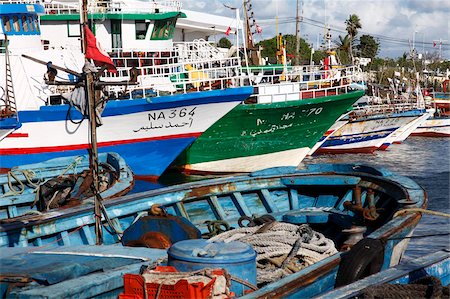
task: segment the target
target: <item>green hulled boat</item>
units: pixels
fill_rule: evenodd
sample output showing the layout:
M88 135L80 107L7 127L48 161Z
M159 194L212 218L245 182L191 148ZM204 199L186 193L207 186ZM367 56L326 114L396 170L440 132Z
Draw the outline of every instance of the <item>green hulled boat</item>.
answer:
M236 172L248 172L270 167L283 166L297 166L335 121L355 102L364 95L364 91L351 88L350 80L341 80L341 85L330 87L334 84L326 84L325 80L313 82L287 82L255 86L255 103L241 103L206 131L189 147L178 157L174 164L178 167L182 167L187 172L213 172L217 173ZM270 94L271 100L266 99Z

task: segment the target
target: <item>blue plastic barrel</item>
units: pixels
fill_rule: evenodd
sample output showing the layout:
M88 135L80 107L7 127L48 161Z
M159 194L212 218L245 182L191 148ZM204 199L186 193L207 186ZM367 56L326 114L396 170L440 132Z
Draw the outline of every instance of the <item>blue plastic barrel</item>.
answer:
M227 270L229 274L238 278L245 280L256 286L256 253L250 245L241 242L235 241L227 243L221 242L209 242L203 239L193 239L178 242L172 245L168 251L168 265L173 266L179 271L185 272L199 270L205 268L221 268ZM242 296L245 290L250 289L237 281L232 281L231 290L238 296Z

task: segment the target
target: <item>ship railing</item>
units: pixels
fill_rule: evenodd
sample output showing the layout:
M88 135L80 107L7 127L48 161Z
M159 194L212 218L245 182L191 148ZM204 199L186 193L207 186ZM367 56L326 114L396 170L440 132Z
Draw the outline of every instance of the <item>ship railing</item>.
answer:
M242 86L245 84L245 78L240 75L239 70L240 66L237 57L216 60L187 63L175 63L157 66L133 68L140 74L137 78L138 86L128 86L127 91L127 98L148 97L207 90L220 89ZM110 76L104 80L112 82L130 78L132 72L132 68L118 68L118 75ZM114 97L121 98L120 93L123 93L123 88L111 87L107 90L114 95Z
M215 59L225 58L228 54L221 51L216 47L215 47L209 42L203 39L196 39L190 42L178 42L173 45L178 49L180 58L186 60L191 60L217 58Z
M141 13L144 11L147 13L159 13L176 11L177 12L181 11L182 6L180 1L172 0L165 0L141 2L133 2L133 6L128 5L126 1L97 0L88 4L88 13L116 13L120 12L122 13L126 12L131 13ZM47 14L78 14L80 10L79 3L76 2L72 3L64 3L52 2L43 4Z
M267 103L293 100L331 96L349 92L355 89L354 85L358 70L356 66L343 67L333 73L328 70L322 70L317 66L293 67L289 68L277 66L273 68L261 68L257 74L251 74L249 78L253 85L257 88L258 102L263 103ZM248 69L243 68L244 71Z
M36 0L0 0L0 4L40 4L41 2L42 1Z

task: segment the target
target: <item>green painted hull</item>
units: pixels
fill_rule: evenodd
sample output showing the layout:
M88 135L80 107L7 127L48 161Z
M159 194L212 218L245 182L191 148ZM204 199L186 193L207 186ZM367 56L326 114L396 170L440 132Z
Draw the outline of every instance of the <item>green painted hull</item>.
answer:
M300 148L312 148L339 117L355 102L363 95L364 91L359 90L344 94L312 99L307 99L267 104L240 104L212 126L178 157L174 164L178 166L243 157L257 156L277 152Z

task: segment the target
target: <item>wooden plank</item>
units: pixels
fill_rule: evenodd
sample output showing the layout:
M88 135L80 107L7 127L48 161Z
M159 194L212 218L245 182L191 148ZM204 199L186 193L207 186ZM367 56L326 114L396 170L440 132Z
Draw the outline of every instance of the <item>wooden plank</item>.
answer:
M279 212L279 210L274 203L271 196L270 192L266 189L261 189L260 192L263 198L261 199L266 203L268 208L269 208L270 212L274 213L275 212Z
M218 201L218 200L217 196L213 195L209 197L209 198L212 204L215 211L221 220L225 220L226 219L226 215L224 210L223 209L220 205Z
M338 185L350 186L357 185L361 181L360 177L349 176L335 175L330 175L326 176L311 176L299 177L283 178L281 181L284 185L289 186L315 186L313 185L322 186L340 186Z
M235 200L244 214L245 215L251 217L252 215L252 214L247 206L243 197L241 193L237 192L233 192L231 195L233 200Z
M71 245L71 244L68 232L67 231L63 231L60 233L61 239L61 240L64 246L68 246Z
M94 240L90 229L88 225L86 225L82 227L82 231L86 239L88 244L91 245L95 245L95 240Z
M290 208L291 210L295 210L299 209L299 200L298 193L296 189L289 189L289 196Z
M17 206L16 208L16 206L8 206L8 212L9 218L12 218L18 216Z
M180 215L178 216L181 216L189 220L190 220L189 216L186 212L182 203L181 202L177 202L175 206L176 206L177 210L178 211Z

